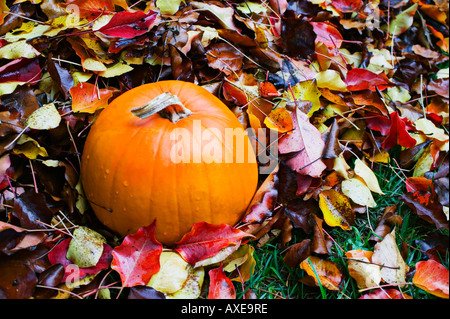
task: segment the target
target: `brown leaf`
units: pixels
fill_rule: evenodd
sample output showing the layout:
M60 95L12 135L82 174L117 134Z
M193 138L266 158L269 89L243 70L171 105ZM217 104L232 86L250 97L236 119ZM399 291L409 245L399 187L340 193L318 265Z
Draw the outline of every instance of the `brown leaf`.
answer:
M311 244L311 240L310 239L306 239L301 242L293 245L292 244L284 257L284 261L288 266L293 268L297 267L300 263L308 257L310 256L311 252L310 248Z
M208 60L209 66L222 72L227 75L230 75L234 72L241 70L243 61L243 54L232 46L226 43L216 43L209 45L206 53Z
M171 64L173 79L177 80L189 82L195 82L195 74L193 73L193 69L191 60L182 52L178 48L171 44L169 44L169 49L171 60Z
M368 240L379 242L389 233L392 231L392 227L398 225L396 226L401 226L402 219L400 215L396 215L398 204L394 204L396 205L386 207L374 232Z
M405 202L418 216L427 221L435 224L438 229L449 229L449 223L443 209L443 205L432 198L430 192L418 191L413 193L409 192L401 195L399 198Z

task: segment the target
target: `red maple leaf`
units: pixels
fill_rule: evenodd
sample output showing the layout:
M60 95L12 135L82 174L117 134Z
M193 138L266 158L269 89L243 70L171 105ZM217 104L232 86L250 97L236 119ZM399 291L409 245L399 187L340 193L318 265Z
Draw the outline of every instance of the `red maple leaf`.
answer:
M155 237L156 221L154 221L151 225L140 228L135 234L126 236L121 245L115 248L112 253L114 258L110 267L119 273L124 287L132 287L138 285L146 285L154 274L158 272L160 268L159 258L163 248L162 244L157 241Z

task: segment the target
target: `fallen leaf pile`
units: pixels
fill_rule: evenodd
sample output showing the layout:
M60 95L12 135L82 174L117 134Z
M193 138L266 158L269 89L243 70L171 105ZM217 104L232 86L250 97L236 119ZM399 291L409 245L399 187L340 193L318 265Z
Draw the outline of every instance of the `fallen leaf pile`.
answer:
M236 298L237 291L257 271L254 250L277 237L282 245L285 265L305 271L302 284L339 291L344 283L354 279L364 299L411 298L400 289L409 283L440 298L448 298L449 273L441 258L448 257L448 237L449 53L448 0L360 0L186 1L68 0L0 1L0 298L110 298L113 291L116 297L141 298ZM157 221L124 238L117 237L96 221L79 181L80 158L90 126L114 98L135 86L167 79L189 81L205 87L228 105L245 127L275 135L277 141L258 139L255 144L260 167L267 166L270 158L279 158L276 168L260 176L261 184L240 225L197 224L173 247L163 247L154 237ZM403 224L395 205L377 211L377 198L384 195L378 179L382 170L396 170L407 189L398 199L446 239L424 241L426 259L415 264L407 264L395 229ZM336 248L328 231L337 227L350 234L355 222L370 213L379 213L379 222L373 229L372 250L354 249L342 253L347 262L345 271L329 258ZM294 230L303 233L306 239L300 242L292 241Z

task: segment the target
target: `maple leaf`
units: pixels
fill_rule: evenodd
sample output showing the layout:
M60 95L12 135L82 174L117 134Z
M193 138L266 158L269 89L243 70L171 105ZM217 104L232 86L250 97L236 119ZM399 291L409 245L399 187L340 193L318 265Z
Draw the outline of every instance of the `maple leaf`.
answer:
M174 250L178 252L188 263L194 265L199 261L206 259L215 255L222 249L231 245L239 245L244 237L251 237L253 236L240 230L232 227L226 224L215 225L204 222L200 222L193 225L190 232L184 235L180 241L176 243Z
M163 246L155 239L156 219L151 225L142 227L134 234L126 236L120 246L114 248L112 252L113 258L111 268L117 271L120 275L123 287L132 287L138 285L146 285L154 274L158 272L160 268L159 261Z

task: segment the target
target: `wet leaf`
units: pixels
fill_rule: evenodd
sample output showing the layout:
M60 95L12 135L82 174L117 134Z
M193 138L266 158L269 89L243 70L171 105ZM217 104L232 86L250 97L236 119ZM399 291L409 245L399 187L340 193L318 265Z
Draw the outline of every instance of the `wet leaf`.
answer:
M85 268L96 266L103 253L103 246L106 242L106 240L103 236L96 232L86 227L80 226L73 232L72 239L70 242L66 256L72 262L80 267Z
M112 253L113 257L111 268L117 271L120 275L123 287L132 287L138 285L146 285L154 274L158 272L160 268L159 261L163 246L156 240L155 235L156 222L153 222L151 225L139 228L139 229L135 234L127 235L120 246L114 248Z

